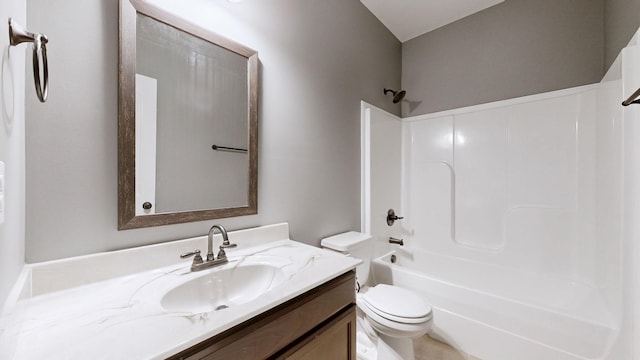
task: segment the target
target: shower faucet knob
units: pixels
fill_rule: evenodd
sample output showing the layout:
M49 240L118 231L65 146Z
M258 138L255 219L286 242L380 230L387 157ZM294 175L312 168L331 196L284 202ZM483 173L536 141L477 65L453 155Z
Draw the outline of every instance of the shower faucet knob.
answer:
M404 218L402 216L398 216L396 215L394 210L393 209L389 209L387 215L387 220L386 218L387 224L388 226L392 226L396 220L400 220Z

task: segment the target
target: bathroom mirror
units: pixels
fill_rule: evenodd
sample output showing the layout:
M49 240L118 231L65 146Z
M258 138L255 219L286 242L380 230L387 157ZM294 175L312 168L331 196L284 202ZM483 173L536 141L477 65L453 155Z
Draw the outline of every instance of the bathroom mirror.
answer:
M257 52L233 41L229 40L143 1L120 0L119 106L118 123L118 229L122 230L253 214L257 214L257 121L258 63Z

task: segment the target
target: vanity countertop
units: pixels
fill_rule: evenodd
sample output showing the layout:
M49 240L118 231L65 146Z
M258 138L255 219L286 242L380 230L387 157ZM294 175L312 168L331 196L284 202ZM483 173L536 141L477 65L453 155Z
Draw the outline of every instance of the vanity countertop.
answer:
M206 237L202 237L143 247L25 266L0 319L0 359L162 359L188 348L310 290L355 268L359 260L290 240L287 223L231 232L228 237L239 247L226 250L230 262L214 269L232 268L249 264L269 264L282 270L286 279L264 294L248 302L209 312L171 312L161 306L160 299L169 289L186 280L200 276L205 272L190 272L191 259L179 260L178 254L198 248L206 252ZM219 244L221 240L217 236L214 243Z

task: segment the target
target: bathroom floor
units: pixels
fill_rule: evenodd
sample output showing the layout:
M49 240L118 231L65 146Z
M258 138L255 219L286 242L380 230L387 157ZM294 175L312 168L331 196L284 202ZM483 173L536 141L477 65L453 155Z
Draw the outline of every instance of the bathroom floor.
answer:
M413 341L414 351L416 360L481 360L479 358L466 354L455 349L449 345L434 339L426 335Z

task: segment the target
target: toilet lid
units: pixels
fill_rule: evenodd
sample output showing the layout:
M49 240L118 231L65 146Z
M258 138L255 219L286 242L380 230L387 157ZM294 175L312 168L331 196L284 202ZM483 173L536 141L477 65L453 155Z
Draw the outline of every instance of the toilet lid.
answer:
M404 321L408 322L425 321L431 317L431 306L423 299L413 292L399 287L384 284L380 284L368 289L369 290L361 296L368 307L383 317L400 322Z

